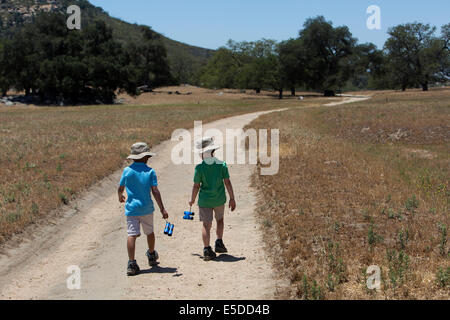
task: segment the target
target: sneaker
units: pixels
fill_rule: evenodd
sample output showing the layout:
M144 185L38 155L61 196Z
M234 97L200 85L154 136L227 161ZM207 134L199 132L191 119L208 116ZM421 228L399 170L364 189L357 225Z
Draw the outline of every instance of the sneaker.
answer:
M217 239L215 243L215 252L218 253L226 253L228 252L226 247L225 246L222 240L223 239Z
M212 250L211 246L207 246L209 247L204 248L203 252L204 254L204 261L208 261L214 259L216 257L216 253Z
M140 269L136 261L130 261L128 262L127 271L127 275L129 276L133 276L139 274L140 270Z
M152 253L151 254L149 250L147 250L146 255L148 257L148 261L150 266L155 266L157 265L157 261L159 258L159 256L156 250Z

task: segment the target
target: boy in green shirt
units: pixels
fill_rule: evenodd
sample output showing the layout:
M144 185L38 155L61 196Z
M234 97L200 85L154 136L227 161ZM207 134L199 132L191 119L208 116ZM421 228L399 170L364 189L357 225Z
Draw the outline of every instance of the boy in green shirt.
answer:
M224 220L224 212L226 200L225 186L230 197L229 206L233 212L236 206L233 189L226 163L214 157L214 151L220 147L214 144L214 139L209 137L202 139L196 143L196 152L201 154L203 161L201 164L197 165L195 169L194 182L191 199L189 203L192 207L199 192L199 213L200 219L203 223L202 235L204 246L203 252L205 262L216 257L216 253L226 253L227 250L223 242ZM210 246L210 232L212 225L214 213L217 224L217 239L215 243L215 253Z

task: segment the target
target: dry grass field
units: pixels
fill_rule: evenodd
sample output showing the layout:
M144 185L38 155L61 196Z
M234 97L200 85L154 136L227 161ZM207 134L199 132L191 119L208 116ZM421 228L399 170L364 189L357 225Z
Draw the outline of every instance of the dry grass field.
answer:
M243 100L234 98L234 94L216 95L221 91L213 92L197 88L192 95L165 95L156 99L152 94L144 94L137 99L124 97L137 104L136 100L147 103L142 105L91 106L75 107L42 107L28 106L0 107L0 243L8 239L11 235L22 231L26 225L39 221L61 205L67 205L78 193L122 166L132 143L139 141L144 141L154 145L169 138L175 128L192 128L194 120L212 121L229 116L278 107L278 100L264 98ZM177 90L184 91L184 88L165 88L161 91Z
M251 128L279 128L281 137L279 174L272 176L254 175L254 183L260 193L258 213L277 270L290 278L291 288L279 293L279 298L315 299L449 299L450 262L448 239L450 196L450 89L434 89L429 92L364 92L374 96L371 100L339 106L320 106L342 98L328 99L305 93L302 101L292 97L279 101L274 93L266 92L260 95L232 90L209 90L186 86L165 88L133 98L122 94L125 105L68 107L42 107L28 106L0 107L0 244L30 224L46 220L55 209L67 205L83 190L121 167L132 143L143 140L153 145L169 138L174 128L192 128L194 120L212 121L229 116L282 107L290 110L261 117L250 124ZM379 293L366 288L366 268L371 265L380 266L382 274L382 288Z
M118 95L118 99L123 99L127 104L138 105L172 104L181 103L190 103L194 104L199 103L207 103L213 101L233 100L236 101L248 101L275 100L278 96L278 92L263 91L259 94L256 94L254 90L222 89L207 89L189 85L182 85L184 86L166 87L158 88L151 92L143 94L134 98L124 94ZM318 94L313 94L305 92L297 92L296 97L303 95L307 96L309 98L316 98L321 96ZM295 100L296 98L286 94L283 99L288 100Z
M448 88L429 91L387 92L374 93L372 100L340 106L287 110L276 116L270 115L261 117L248 126L254 128L280 128L280 172L273 176L254 175L254 182L260 192L260 205L258 211L275 264L280 273L288 275L292 286L279 294L281 298L314 299L450 299L450 257L448 239L450 196L450 92ZM368 290L366 268L374 264L381 268L381 291Z

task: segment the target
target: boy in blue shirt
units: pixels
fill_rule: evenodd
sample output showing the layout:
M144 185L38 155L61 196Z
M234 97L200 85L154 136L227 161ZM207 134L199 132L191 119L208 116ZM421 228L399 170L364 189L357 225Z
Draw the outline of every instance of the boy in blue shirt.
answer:
M127 270L127 275L135 275L141 272L135 258L135 247L136 239L141 235L140 230L141 224L145 235L147 236L148 250L146 253L150 266L157 265L158 253L154 250L155 246L155 237L153 229L153 217L154 207L150 192L152 193L160 209L163 219L168 219L168 214L164 207L160 193L157 186L157 177L154 169L147 166L148 159L155 155L151 151L147 144L142 142L134 144L131 148L131 154L127 159L134 160L134 163L124 169L119 185L118 194L119 202L125 203L125 212L127 223L127 234L128 232L127 247L129 259ZM124 195L125 188L127 193L127 200Z

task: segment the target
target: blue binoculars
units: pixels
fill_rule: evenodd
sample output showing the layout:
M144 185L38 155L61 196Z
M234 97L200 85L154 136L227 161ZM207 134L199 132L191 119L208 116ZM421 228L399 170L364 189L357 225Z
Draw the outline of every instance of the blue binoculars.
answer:
M196 214L194 212L186 211L184 213L183 219L188 220L194 220L194 217L192 217Z
M168 222L166 222L166 225L164 230L164 234L169 235L167 236L172 236L173 234L174 226L175 225Z

